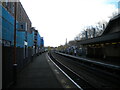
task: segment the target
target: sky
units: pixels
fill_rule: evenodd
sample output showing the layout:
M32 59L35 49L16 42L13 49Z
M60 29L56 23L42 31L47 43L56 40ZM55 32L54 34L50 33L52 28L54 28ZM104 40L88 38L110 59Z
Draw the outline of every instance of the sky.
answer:
M66 43L66 39L67 37L67 41L74 40L74 39L86 26L95 25L97 22L102 21L109 21L110 17L114 11L118 11L118 1L120 0L20 0L31 21L32 22L32 26L36 28L39 32L42 37L44 37L44 42L45 46L51 46L55 47L58 46L63 45Z

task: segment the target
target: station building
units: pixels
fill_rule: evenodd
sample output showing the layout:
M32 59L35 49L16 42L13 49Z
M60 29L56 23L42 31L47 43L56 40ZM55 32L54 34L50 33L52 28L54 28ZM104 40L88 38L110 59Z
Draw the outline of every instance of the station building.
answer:
M85 49L86 51L86 56L88 57L97 58L111 60L120 60L120 14L116 16L110 20L107 26L101 36L89 39L77 41L77 45L78 45Z

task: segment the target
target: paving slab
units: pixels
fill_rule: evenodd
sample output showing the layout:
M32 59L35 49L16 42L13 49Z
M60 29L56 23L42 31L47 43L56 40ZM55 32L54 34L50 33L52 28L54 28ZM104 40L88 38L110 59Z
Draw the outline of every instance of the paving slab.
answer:
M47 53L44 53L34 58L32 62L28 65L18 74L17 79L17 84L12 88L62 88L62 86L58 80L50 67L48 63L45 55Z

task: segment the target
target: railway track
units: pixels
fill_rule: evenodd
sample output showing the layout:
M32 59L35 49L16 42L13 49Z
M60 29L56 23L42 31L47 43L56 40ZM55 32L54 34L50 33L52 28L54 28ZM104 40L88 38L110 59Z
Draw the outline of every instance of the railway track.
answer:
M120 89L120 85L119 82L120 78L109 72L105 72L103 69L103 71L93 66L93 68L90 64L89 66L87 62L86 66L84 63L79 62L72 58L69 58L54 52L49 52L49 55L52 60L65 72L80 86L83 88L81 89L97 89L95 90L100 89Z
M89 84L85 79L84 81L84 77L83 79L79 74L76 73L68 67L63 64L59 61L50 53L48 53L48 54L53 61L63 70L66 74L70 76L72 80L75 80L73 81L77 83L78 86L79 84L78 89L80 87L81 90L87 89L85 90L90 89L96 89L94 87ZM82 88L81 89L81 87L82 87Z
M61 53L57 52L54 53L56 53L63 56L74 59L76 62L82 63L88 66L96 67L94 68L105 70L103 71L113 73L117 75L118 75L119 78L120 73L119 75L120 70L120 66L111 64L109 64L101 62L91 60L83 58L78 57L74 57L74 56Z

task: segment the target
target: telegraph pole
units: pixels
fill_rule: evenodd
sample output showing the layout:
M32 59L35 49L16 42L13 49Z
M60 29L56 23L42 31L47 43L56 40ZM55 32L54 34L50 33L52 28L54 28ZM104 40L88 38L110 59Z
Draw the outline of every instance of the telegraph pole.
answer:
M13 78L14 84L16 84L17 78L17 68L16 55L16 22L17 14L16 16L17 8L17 2L14 2L14 52L13 65Z

